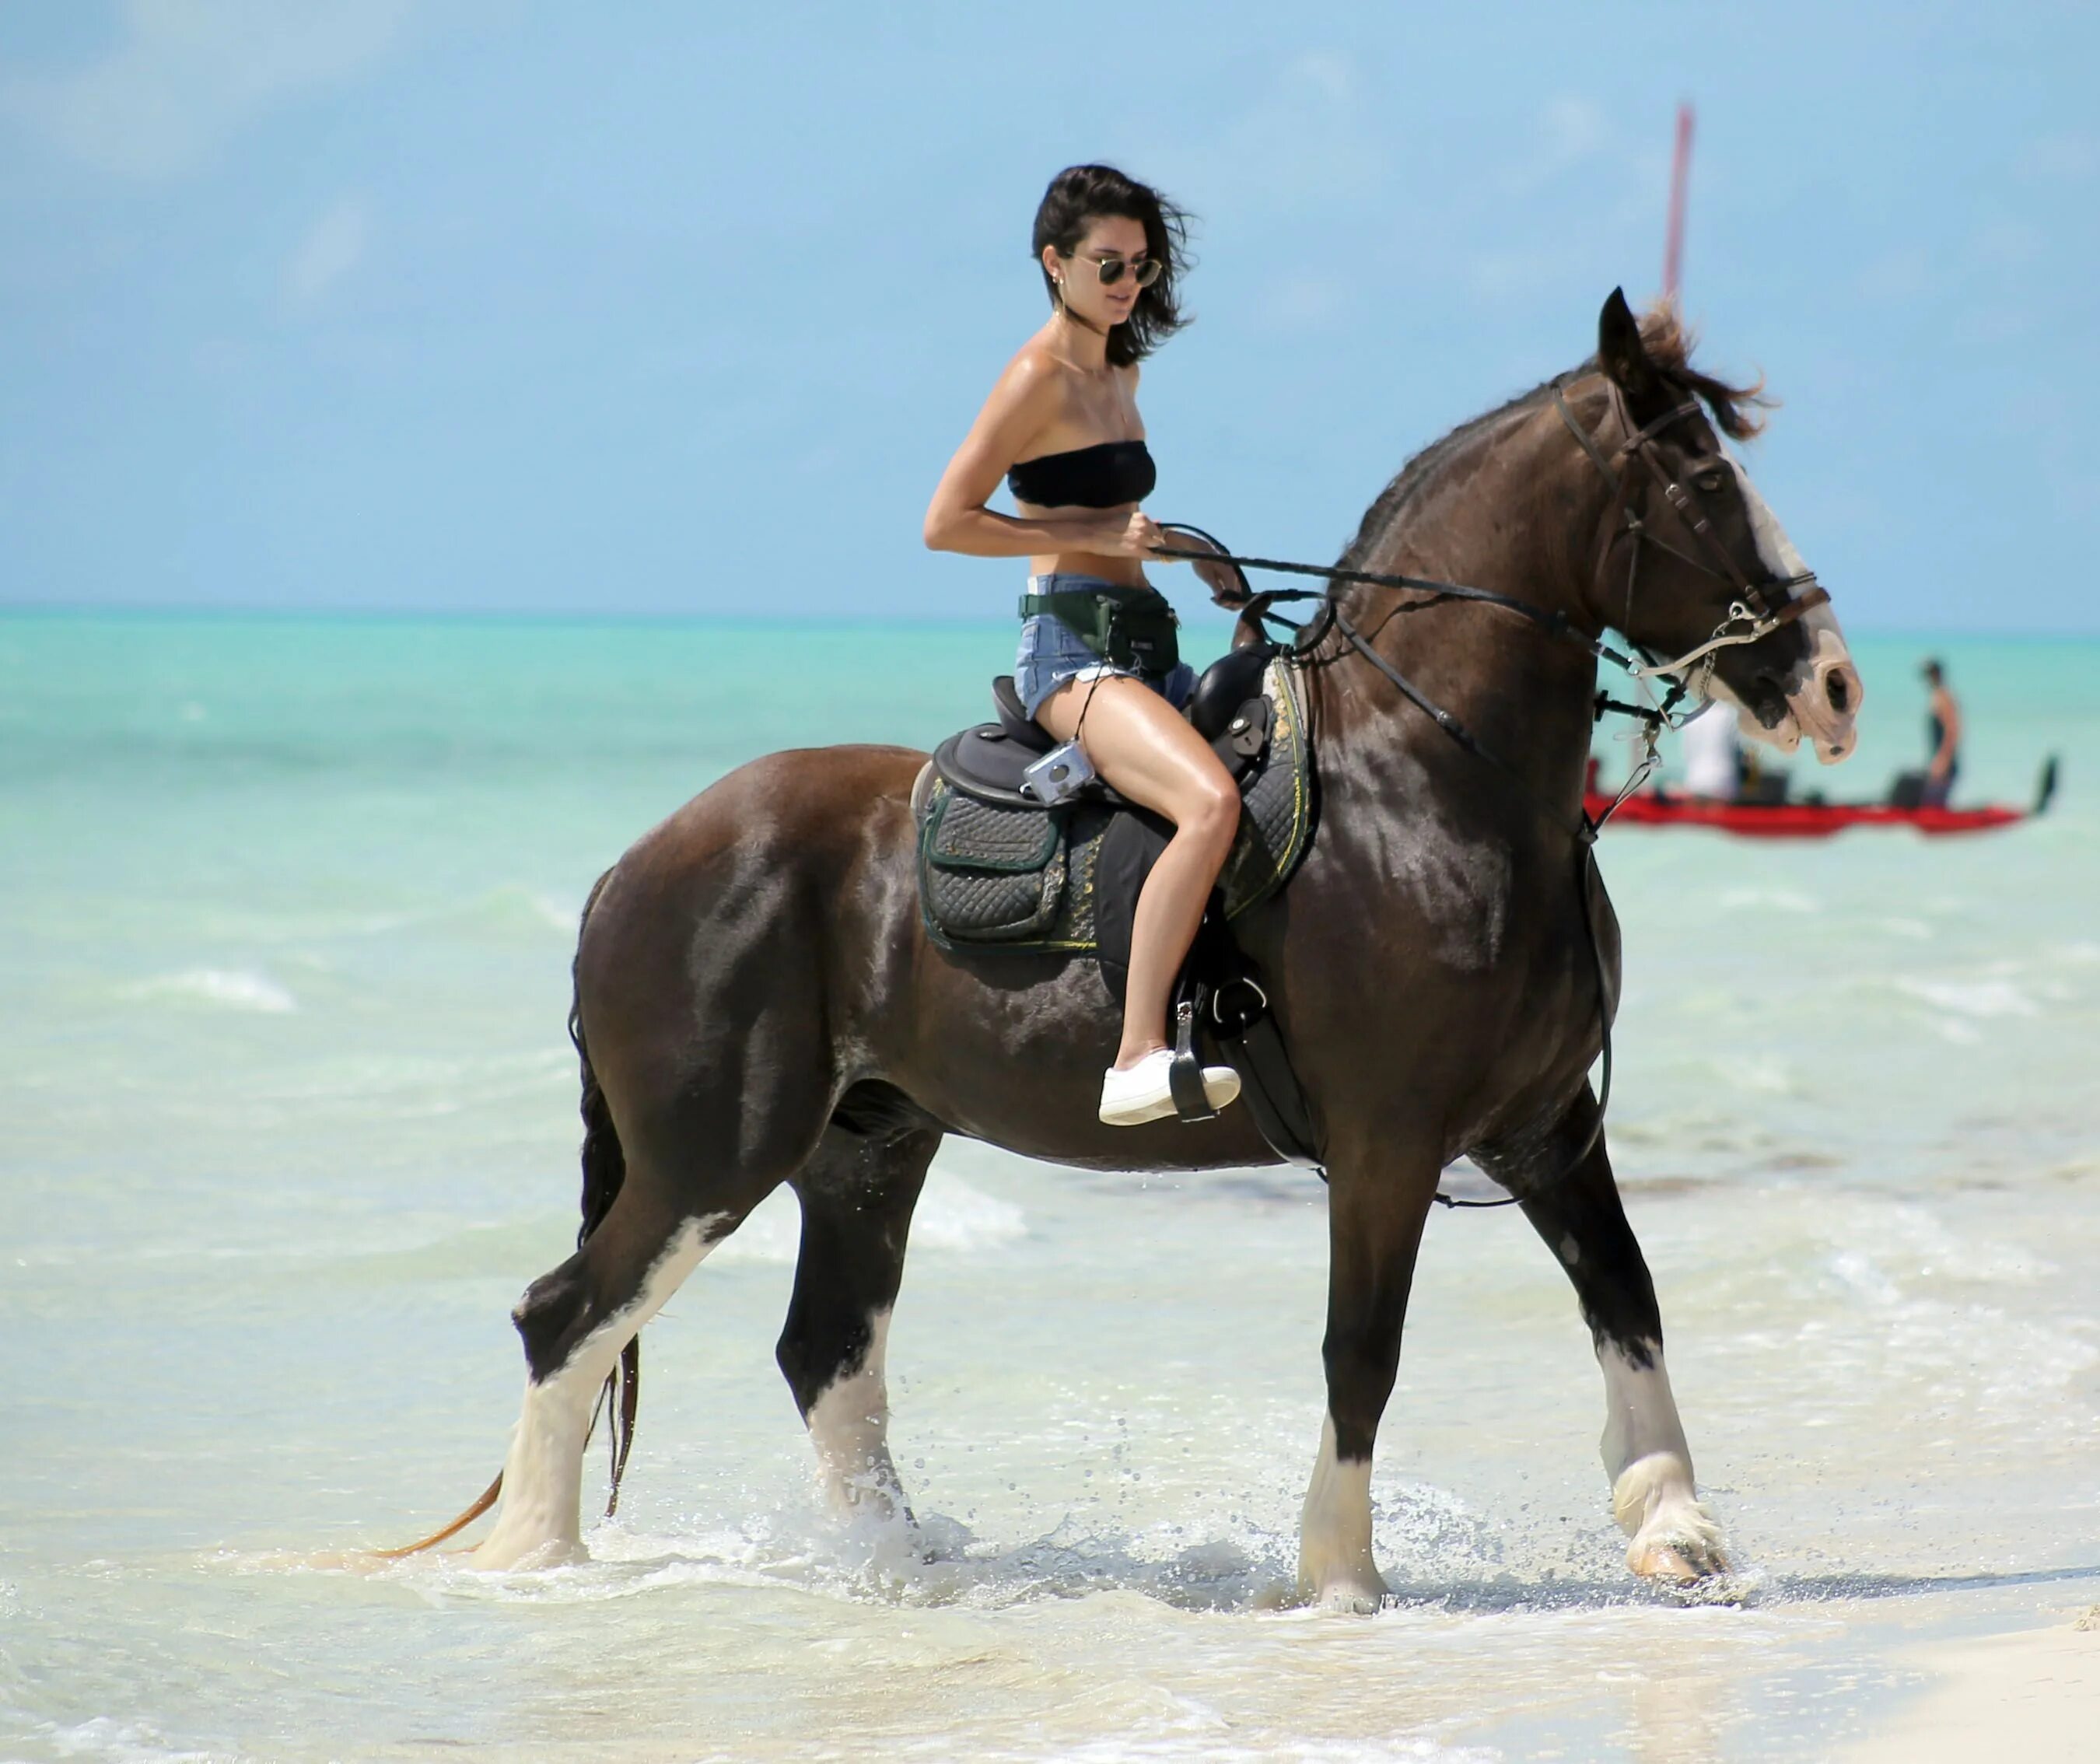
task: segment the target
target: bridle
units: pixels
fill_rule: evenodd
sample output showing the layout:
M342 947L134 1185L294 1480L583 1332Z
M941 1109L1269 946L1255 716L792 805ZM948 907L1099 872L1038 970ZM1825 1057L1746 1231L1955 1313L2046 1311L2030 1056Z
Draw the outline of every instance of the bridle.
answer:
M1758 642L1830 599L1811 570L1755 584L1747 576L1715 532L1697 492L1675 480L1655 445L1665 430L1701 412L1696 399L1679 404L1644 425L1635 425L1617 383L1605 377L1608 398L1627 437L1609 456L1576 418L1564 395L1568 376L1550 382L1556 411L1612 492L1606 517L1617 514L1617 526L1596 567L1599 578L1609 566L1611 550L1622 538L1630 539L1621 630L1630 622L1643 545L1654 545L1700 573L1727 585L1733 597L1726 615L1706 640L1670 660L1659 660L1629 633L1630 655L1582 629L1563 611L1550 611L1510 595L1441 580L1235 554L1193 524L1168 522L1161 526L1197 535L1215 548L1208 553L1164 546L1154 553L1164 558L1225 563L1238 571L1244 589L1247 569L1324 579L1326 589L1246 591L1243 610L1263 624L1288 625L1289 620L1268 610L1276 603L1319 599L1321 609L1280 646L1297 659L1307 658L1334 628L1449 733L1460 733L1456 724L1401 680L1338 605L1335 587L1348 583L1423 593L1430 598L1398 610L1410 612L1449 599L1476 602L1514 613L1620 668L1637 681L1669 678L1669 692L1660 714L1600 699L1598 708L1638 716L1654 726L1676 726L1675 707L1688 695L1704 699L1719 650ZM1639 462L1708 557L1693 555L1659 533L1632 506L1632 479L1620 464ZM1695 687L1686 672L1703 661Z
M1719 650L1757 642L1830 599L1811 571L1758 584L1750 581L1714 531L1696 492L1674 479L1654 445L1663 431L1701 411L1696 398L1669 409L1644 425L1635 426L1617 383L1606 377L1607 397L1628 437L1610 457L1576 419L1566 400L1562 378L1551 382L1555 408L1562 421L1612 491L1608 516L1615 512L1624 523L1619 531L1630 540L1621 630L1629 630L1643 543L1655 545L1687 565L1730 586L1735 597L1724 619L1705 642L1666 663L1647 658L1627 669L1635 679L1680 675L1695 663L1705 662L1693 695L1704 699ZM1614 465L1613 459L1643 465L1712 563L1689 553L1654 531L1631 505L1629 476ZM1598 565L1600 576L1619 535L1613 536ZM1682 698L1689 684L1679 679L1676 696ZM1782 596L1776 605L1769 597L1774 590Z

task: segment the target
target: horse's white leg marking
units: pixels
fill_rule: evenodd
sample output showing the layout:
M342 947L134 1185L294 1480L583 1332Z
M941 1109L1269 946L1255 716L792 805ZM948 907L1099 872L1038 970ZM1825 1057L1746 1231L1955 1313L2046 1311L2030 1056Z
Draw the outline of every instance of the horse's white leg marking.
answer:
M1304 1501L1297 1587L1300 1598L1339 1609L1364 1612L1374 1611L1388 1591L1373 1560L1370 1461L1340 1461L1335 1425L1330 1416L1324 1420L1320 1449Z
M1643 1344L1652 1363L1639 1366L1617 1345L1606 1343L1597 1348L1606 1387L1607 1417L1600 1449L1612 1485L1614 1516L1632 1540L1626 1556L1629 1568L1643 1577L1688 1580L1726 1570L1727 1563L1718 1528L1696 1498L1692 1461L1659 1344Z
M636 1299L593 1330L558 1369L540 1382L529 1379L504 1470L501 1507L496 1528L473 1555L474 1567L495 1569L546 1566L581 1558L580 1510L583 1453L598 1396L627 1342L661 1307L708 1252L730 1215L719 1215L682 1224L651 1266Z
M890 1313L886 1310L871 1315L870 1344L859 1369L842 1374L818 1395L805 1418L832 1502L842 1515L864 1510L889 1519L904 1507L902 1489L886 1440L889 1412L885 1368Z

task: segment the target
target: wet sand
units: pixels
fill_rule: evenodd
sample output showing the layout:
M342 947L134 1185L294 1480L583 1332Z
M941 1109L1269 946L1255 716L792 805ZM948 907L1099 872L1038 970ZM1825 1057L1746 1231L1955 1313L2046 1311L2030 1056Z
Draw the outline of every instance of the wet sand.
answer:
M2100 1604L2071 1624L1921 1650L1914 1662L1932 1675L1929 1690L1873 1735L1844 1755L1853 1764L1922 1764L1998 1757L2026 1764L2083 1764L2100 1756Z

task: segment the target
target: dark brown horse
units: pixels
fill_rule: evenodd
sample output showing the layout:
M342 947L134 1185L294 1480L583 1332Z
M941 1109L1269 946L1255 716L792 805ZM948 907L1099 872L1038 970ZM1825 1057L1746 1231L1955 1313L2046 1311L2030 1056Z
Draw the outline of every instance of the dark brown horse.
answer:
M776 753L733 772L642 837L602 880L586 911L576 962L576 1025L585 1069L585 1234L576 1255L532 1284L517 1309L529 1383L503 1475L501 1518L475 1560L498 1568L577 1554L581 1454L598 1393L638 1330L709 1251L783 1182L801 1202L801 1256L779 1358L840 1501L901 1513L904 1502L885 1440L885 1342L916 1197L942 1135L960 1132L1031 1157L1095 1168L1188 1170L1275 1162L1242 1107L1207 1124L1107 1128L1094 1115L1100 1073L1115 1047L1117 1010L1092 960L936 949L923 932L914 886L911 788L925 756L890 747ZM1305 670L1322 804L1316 841L1287 893L1235 926L1264 975L1318 1123L1330 1179L1326 1420L1304 1507L1298 1582L1305 1599L1362 1608L1385 1590L1371 1555L1370 1453L1396 1373L1415 1254L1441 1170L1465 1153L1511 1191L1573 1280L1605 1376L1604 1462L1636 1573L1692 1578L1723 1565L1665 1377L1655 1293L1619 1202L1587 1078L1618 968L1616 923L1598 898L1599 964L1573 877L1595 668L1587 651L1502 610L1354 584L1335 603L1381 659L1462 721L1503 769L1452 742L1331 622ZM1371 508L1344 563L1472 583L1676 655L1742 622L1740 600L1804 580L1798 558L1718 435L1754 430L1745 394L1696 371L1667 313L1640 327L1615 293L1593 362L1467 425L1411 461ZM1849 749L1860 686L1833 619L1823 606L1716 650L1707 690L1736 702L1749 732L1789 749L1807 736L1827 761Z

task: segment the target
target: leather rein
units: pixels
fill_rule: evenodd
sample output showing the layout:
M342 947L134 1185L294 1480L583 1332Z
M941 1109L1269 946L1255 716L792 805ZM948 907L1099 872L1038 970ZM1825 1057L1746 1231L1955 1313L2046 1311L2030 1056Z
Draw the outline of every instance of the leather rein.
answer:
M1656 763L1652 738L1661 728L1679 726L1674 708L1688 695L1703 699L1719 650L1758 642L1830 599L1811 571L1753 584L1716 535L1696 493L1677 482L1658 456L1654 443L1666 430L1701 411L1693 398L1636 427L1617 384L1606 378L1607 394L1628 438L1609 456L1576 419L1564 397L1564 377L1551 384L1557 413L1612 491L1608 509L1622 522L1596 565L1601 576L1621 536L1630 540L1624 602L1630 624L1643 544L1655 545L1701 573L1726 584L1734 593L1727 614L1705 641L1670 660L1658 661L1629 635L1630 655L1581 628L1563 611L1549 611L1509 594L1437 579L1235 554L1189 523L1162 523L1163 529L1194 534L1215 548L1208 553L1163 546L1153 553L1164 558L1227 563L1239 571L1243 589L1246 569L1322 578L1329 585L1322 589L1248 591L1246 605L1260 622L1284 622L1268 609L1278 602L1319 600L1322 608L1283 648L1296 659L1308 657L1332 628L1460 747L1519 781L1539 813L1587 845L1623 800L1643 783ZM1661 708L1623 703L1600 693L1594 703L1596 721L1610 713L1628 716L1648 725L1648 753L1609 809L1593 822L1585 810L1573 826L1539 798L1528 782L1382 656L1339 604L1337 588L1353 583L1425 594L1427 598L1399 610L1413 612L1447 601L1472 602L1511 612L1641 681L1665 677L1670 683ZM1631 460L1640 462L1711 562L1691 554L1654 531L1633 507L1631 476L1619 467ZM1696 688L1688 671L1700 664Z

